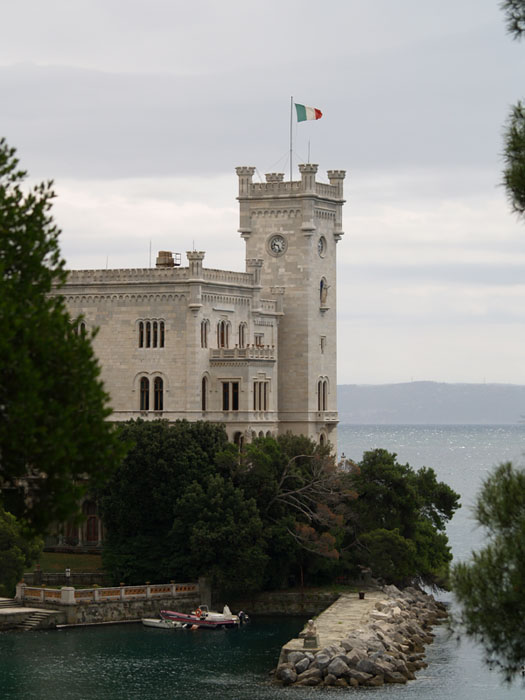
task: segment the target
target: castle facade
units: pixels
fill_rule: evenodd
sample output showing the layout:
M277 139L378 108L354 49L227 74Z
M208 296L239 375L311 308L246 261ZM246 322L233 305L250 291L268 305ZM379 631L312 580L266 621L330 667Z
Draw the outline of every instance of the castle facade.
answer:
M187 266L181 266L180 255L164 251L158 254L155 268L70 271L62 292L72 317L83 316L82 330L100 329L92 344L102 367L102 378L111 399L113 421L125 421L133 418L205 420L224 424L230 439L239 444L259 436L290 432L307 435L317 441L336 443L336 247L342 236L343 170L328 171L329 184L316 181L317 164L300 165L300 181L285 181L283 173L267 173L265 183L253 182L254 167L238 167L240 218L239 231L246 245L246 272L215 270L204 266L205 252L187 251Z

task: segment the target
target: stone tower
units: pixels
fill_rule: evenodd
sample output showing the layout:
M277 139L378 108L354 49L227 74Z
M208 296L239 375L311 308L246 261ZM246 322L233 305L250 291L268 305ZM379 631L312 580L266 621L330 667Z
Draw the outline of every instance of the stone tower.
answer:
M263 260L260 276L261 294L266 298L281 299L284 315L280 321L278 335L278 410L279 432L291 431L296 434L303 434L321 442L329 441L336 446L337 407L336 346L336 246L343 235L342 226L343 186L345 170L328 171L329 184L316 182L317 164L299 164L301 181L285 181L282 173L267 173L265 183L252 182L255 167L240 167L236 169L239 180L240 226L239 231L246 242L246 260Z

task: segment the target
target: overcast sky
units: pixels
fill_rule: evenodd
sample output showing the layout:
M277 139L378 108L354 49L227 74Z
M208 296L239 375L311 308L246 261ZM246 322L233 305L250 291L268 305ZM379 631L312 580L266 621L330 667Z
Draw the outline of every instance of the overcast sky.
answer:
M507 36L497 0L373 0L267 0L263 1L95 0L23 0L3 4L0 49L0 135L4 135L34 179L55 179L55 217L62 229L61 246L69 268L148 267L149 247L183 252L194 247L206 251L206 266L244 270L244 244L239 237L235 165L255 165L259 173L287 170L290 99L322 109L323 119L294 126L294 162L306 162L309 143L323 181L327 169L346 168L344 238L338 245L339 383L376 383L418 380L525 383L525 226L512 217L501 185L502 126L512 103L523 97L525 46Z

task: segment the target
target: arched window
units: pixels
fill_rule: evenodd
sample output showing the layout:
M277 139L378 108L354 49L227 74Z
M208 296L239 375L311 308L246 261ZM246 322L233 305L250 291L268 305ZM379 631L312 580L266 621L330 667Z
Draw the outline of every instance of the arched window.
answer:
M325 379L322 384L322 410L327 410L327 401L328 385L328 381Z
M146 325L146 347L151 347L151 324L148 320L145 325Z
M207 410L208 388L208 380L206 376L202 377L201 390L201 408L203 412Z
M163 411L163 381L161 377L156 377L154 381L154 411Z
M320 302L321 306L322 306L326 305L327 301L327 297L329 286L327 282L326 278L322 277L320 281Z
M208 339L209 321L205 319L201 323L201 347L203 348L207 348L208 346Z
M158 341L158 325L157 321L153 321L153 341L152 345L153 347L157 347Z
M139 346L140 348L144 347L144 323L141 321L139 324Z
M320 379L317 384L317 391L318 407L318 411L322 411L322 382Z
M81 322L80 325L80 332L83 337L86 333L86 324L83 322Z
M326 439L324 434L322 433L321 432L319 439L319 443L322 448L325 445Z
M142 377L140 381L140 410L145 411L149 411L149 381L146 377Z
M163 321L159 321L159 347L163 348L165 344L165 325Z
M239 326L239 331L238 344L239 348L245 348L246 344L246 323L241 323Z
M217 328L217 342L219 348L229 348L229 324L225 321L219 321Z

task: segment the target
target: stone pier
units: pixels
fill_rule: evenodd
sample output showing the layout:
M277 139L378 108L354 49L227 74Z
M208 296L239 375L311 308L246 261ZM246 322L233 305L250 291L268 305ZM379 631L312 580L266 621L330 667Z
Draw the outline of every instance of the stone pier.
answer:
M401 591L394 586L387 586L382 590L366 591L364 595L355 593L343 595L314 620L314 629L310 624L297 639L291 640L283 646L274 679L284 685L323 686L377 686L386 683L404 683L415 678L414 672L427 665L423 659L425 646L433 641L431 627L447 617L445 607L431 596L411 587Z

